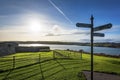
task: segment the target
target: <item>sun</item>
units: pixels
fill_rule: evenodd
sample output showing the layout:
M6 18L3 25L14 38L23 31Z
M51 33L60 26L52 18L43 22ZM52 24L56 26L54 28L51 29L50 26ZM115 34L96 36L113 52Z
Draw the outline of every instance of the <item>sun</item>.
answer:
M39 19L37 18L32 18L27 21L27 26L30 32L33 33L39 33L42 29L42 25Z
M41 26L40 22L37 21L39 20L32 20L32 22L31 20L29 24L31 25L29 26L31 31L33 32L37 32L40 31L40 26Z

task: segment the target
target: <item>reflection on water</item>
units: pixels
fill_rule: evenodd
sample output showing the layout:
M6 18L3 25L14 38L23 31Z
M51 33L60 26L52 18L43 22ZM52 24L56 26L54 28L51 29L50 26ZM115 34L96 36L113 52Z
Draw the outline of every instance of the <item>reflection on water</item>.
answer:
M69 49L78 51L78 50L82 49L87 52L90 52L90 47L89 46L85 46L71 45L62 45L48 44L19 44L19 46L49 46L51 50L58 49L64 50ZM120 48L115 48L101 47L94 47L94 53L104 53L112 55L120 55Z
M44 44L19 44L19 46L44 46Z

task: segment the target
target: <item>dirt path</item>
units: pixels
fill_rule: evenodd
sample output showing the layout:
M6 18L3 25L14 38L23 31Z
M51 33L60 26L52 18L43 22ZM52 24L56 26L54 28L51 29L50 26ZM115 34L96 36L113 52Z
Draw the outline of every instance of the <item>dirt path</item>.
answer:
M94 72L93 76L94 74L94 78L92 79L97 80L120 80L120 76L118 75L106 74L107 73ZM87 79L87 80L91 80L91 75L90 71L83 71L83 72L85 75Z

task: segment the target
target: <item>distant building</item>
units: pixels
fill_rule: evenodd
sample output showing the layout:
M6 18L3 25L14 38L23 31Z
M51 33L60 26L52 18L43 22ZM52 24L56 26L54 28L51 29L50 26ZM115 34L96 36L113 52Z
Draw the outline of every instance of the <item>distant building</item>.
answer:
M47 46L36 46L38 47L34 46L36 47L30 46L31 47L25 46L20 46L16 47L16 52L39 52L48 51L46 52L50 51L50 48Z
M4 56L10 54L16 53L16 52L15 48L19 45L17 43L11 42L2 42L4 43L0 43L0 56Z
M23 46L18 46L18 43L12 42L3 42L1 43L0 44L0 57L3 56L11 54L18 52L39 52L48 51L46 52L50 51L50 48L47 46L38 46L36 47L37 46L33 47L29 46L31 47Z

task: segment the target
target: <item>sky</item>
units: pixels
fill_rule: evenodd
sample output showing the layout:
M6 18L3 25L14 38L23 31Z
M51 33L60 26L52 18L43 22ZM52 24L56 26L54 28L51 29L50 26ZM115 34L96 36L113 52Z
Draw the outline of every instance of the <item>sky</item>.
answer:
M119 19L120 13L120 0L0 0L0 41L58 41L77 42L90 42L90 29L88 28L81 28L76 27L76 23L85 23L90 24L90 18L92 14L94 17L94 27L110 23L113 25L111 29L101 30L103 31L99 31L96 33L104 33L106 37L94 37L94 41L97 42L120 42L120 17Z

